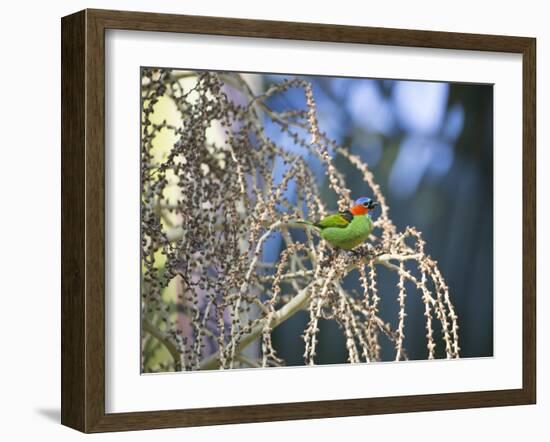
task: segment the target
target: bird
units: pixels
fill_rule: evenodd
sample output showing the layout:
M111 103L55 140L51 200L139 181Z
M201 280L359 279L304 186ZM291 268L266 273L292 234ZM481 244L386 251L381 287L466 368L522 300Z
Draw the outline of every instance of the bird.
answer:
M361 197L355 201L351 209L328 215L316 222L305 220L300 222L312 227L319 231L321 237L326 241L334 248L350 251L367 240L372 230L373 222L370 213L379 204L368 197Z

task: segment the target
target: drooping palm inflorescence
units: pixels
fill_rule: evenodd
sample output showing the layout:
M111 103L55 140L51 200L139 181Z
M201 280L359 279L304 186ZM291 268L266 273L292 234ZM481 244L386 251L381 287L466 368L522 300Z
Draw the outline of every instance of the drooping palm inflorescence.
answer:
M301 78L287 79L256 92L245 75L232 73L182 71L166 69L142 69L141 199L142 309L142 368L144 372L276 366L286 363L277 354L272 341L272 331L302 309L310 316L303 332L304 364L316 364L320 319L336 321L343 331L349 363L381 361L381 340L391 341L395 360L406 360L405 340L406 296L419 296L424 306L426 358L433 359L439 345L448 359L459 357L457 317L444 279L435 261L426 254L421 233L411 226L399 233L389 216L389 207L367 164L327 137L320 129L311 83ZM323 196L330 192L336 197L339 211L349 207L353 199L344 175L332 161L336 154L359 172L371 195L381 206L371 238L354 253L335 252L312 232L295 222L303 218L318 219L329 211ZM305 108L274 111L268 104L271 98L287 93L291 88L303 91ZM398 285L392 294L378 292L378 269L382 266L396 272ZM394 296L398 307L398 318L383 318L379 309L381 297ZM266 131L267 122L285 134L284 142L275 142ZM360 292L345 289L344 278L358 278ZM269 259L266 247L273 248L273 237L279 238L277 259Z

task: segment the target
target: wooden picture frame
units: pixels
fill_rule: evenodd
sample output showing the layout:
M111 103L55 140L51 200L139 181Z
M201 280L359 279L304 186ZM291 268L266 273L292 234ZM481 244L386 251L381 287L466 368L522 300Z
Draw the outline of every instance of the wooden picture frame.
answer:
M84 10L62 19L62 347L62 401L61 420L63 424L84 432L96 432L317 418L527 404L536 403L536 309L535 304L536 270L536 128L535 124L536 106L536 42L534 38L315 24L99 10ZM105 169L105 29L153 31L300 40L515 53L522 55L523 79L523 332L523 386L518 389L291 403L107 414L105 410Z

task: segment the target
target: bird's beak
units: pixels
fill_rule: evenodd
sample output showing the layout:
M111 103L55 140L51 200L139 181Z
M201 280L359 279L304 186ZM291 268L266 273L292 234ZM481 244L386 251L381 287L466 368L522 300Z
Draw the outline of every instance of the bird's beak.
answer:
M371 201L368 206L369 210L371 210L375 208L377 206L379 206L379 203L375 201Z

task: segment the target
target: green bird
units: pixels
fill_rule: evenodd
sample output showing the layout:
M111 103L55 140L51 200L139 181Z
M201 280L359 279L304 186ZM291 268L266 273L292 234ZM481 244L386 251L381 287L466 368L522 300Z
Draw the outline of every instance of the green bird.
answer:
M303 223L318 229L321 237L329 243L332 247L347 250L351 250L364 242L369 236L372 230L373 222L369 212L379 204L367 197L363 197L356 200L353 206L348 210L334 214L329 215L317 222L303 221Z

